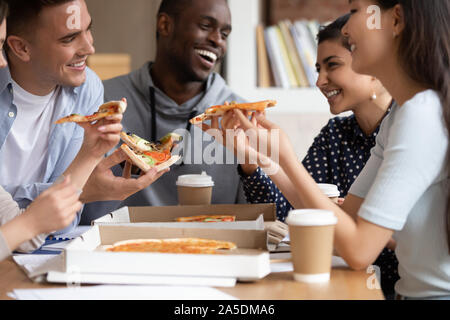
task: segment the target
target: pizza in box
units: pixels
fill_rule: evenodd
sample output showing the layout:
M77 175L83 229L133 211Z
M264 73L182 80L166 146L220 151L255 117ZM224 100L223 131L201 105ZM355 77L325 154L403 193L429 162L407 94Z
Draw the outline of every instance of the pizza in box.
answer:
M122 241L116 243L105 250L109 252L128 252L151 253L190 254L220 254L220 253L236 249L237 247L235 243L227 241L223 241L195 238L177 238L175 239L141 239Z

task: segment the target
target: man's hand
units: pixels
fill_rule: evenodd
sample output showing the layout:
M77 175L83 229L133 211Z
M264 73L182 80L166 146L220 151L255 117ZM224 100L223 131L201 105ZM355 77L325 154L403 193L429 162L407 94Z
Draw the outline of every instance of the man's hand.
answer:
M146 188L160 178L164 174L170 170L168 169L157 174L157 169L154 168L147 173L142 175L137 179L131 178L131 166L128 162L128 158L119 148L110 156L101 161L95 169L86 184L80 199L84 203L88 203L100 201L122 201L134 194ZM116 177L112 172L111 168L123 162L127 160L122 177Z
M119 115L114 115L101 120L93 124L89 123L79 123L78 125L82 127L85 131L83 144L80 151L80 154L85 154L95 158L101 158L118 144L120 140L120 133L123 128L121 123L120 123L123 117L120 113Z

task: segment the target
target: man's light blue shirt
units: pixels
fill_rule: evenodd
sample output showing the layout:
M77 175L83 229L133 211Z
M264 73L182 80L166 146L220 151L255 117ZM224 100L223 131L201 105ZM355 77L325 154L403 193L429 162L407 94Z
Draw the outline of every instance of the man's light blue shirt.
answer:
M53 124L51 128L49 141L48 156L43 180L32 184L20 186L12 195L13 199L17 202L21 208L25 208L44 191L50 187L65 171L74 159L81 147L84 135L84 130L76 124L70 123L71 124L57 125ZM58 119L71 114L93 114L104 101L104 89L101 81L93 71L88 68L86 70L86 82L79 87L62 87L61 93L56 100L56 106L52 121L52 124ZM11 75L9 68L0 69L0 149L2 148L9 134L17 116L17 108L13 102L13 91ZM81 215L80 211L72 225L63 231L70 229L78 225ZM7 186L3 186L5 190L11 193ZM30 162L30 167L34 164ZM9 169L13 171L14 167ZM11 157L15 157L12 153Z

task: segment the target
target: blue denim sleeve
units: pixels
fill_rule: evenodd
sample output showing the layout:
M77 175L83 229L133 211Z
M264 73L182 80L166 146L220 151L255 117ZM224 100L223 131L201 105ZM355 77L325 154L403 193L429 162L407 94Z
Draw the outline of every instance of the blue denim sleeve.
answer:
M88 69L87 72L87 79L80 92L76 104L83 110L82 113L91 114L97 111L100 105L104 104L104 90L103 85L99 78L96 76L94 72ZM69 147L59 155L59 158L51 176L49 184L37 184L36 189L42 188L43 190L37 193L36 197L43 191L51 186L51 184L59 178L65 172L77 155L82 145L84 138L84 130L77 125L68 145ZM62 230L57 231L55 235L66 233L71 231L79 225L85 206L77 213L77 214L73 222L69 226Z

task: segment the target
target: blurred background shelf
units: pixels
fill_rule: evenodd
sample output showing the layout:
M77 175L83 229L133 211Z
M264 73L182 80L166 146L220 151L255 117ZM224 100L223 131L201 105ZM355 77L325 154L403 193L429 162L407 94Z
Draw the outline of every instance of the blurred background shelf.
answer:
M271 110L271 114L303 114L307 113L322 114L329 114L329 107L326 100L317 88L258 88L258 71L256 29L259 24L275 24L284 19L288 18L294 20L302 18L318 20L322 22L333 20L348 10L348 0L342 0L228 0L232 14L233 24L233 31L229 39L227 58L225 69L225 73L228 84L237 93L249 100L274 99L279 102L278 107Z

